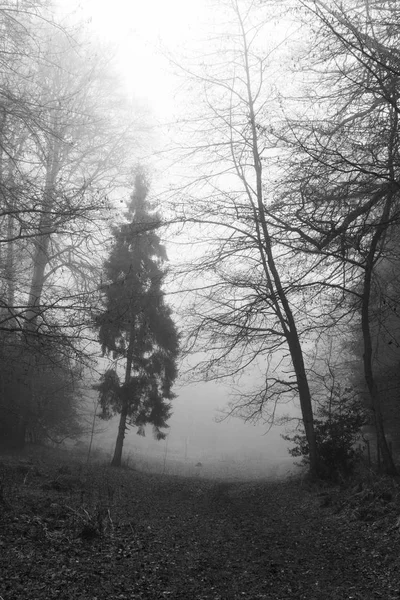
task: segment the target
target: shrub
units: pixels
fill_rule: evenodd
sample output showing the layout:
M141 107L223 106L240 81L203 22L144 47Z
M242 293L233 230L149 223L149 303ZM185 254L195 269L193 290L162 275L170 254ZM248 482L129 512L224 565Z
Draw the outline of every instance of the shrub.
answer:
M347 397L333 407L330 403L329 410L323 407L319 408L314 424L317 444L319 455L326 472L327 478L332 479L349 476L352 472L361 454L356 448L356 444L360 436L360 431L366 420L365 412L360 401ZM293 435L282 436L285 440L295 444L293 448L289 449L289 453L295 457L302 457L301 466L309 463L309 450L305 433L297 433Z

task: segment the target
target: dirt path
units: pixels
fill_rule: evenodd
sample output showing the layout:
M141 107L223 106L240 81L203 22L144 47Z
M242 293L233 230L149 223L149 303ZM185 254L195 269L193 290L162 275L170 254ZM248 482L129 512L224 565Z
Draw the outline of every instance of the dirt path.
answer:
M178 528L165 527L162 518L158 525L158 531L173 560L170 568L165 570L167 588L173 598L230 599L303 599L307 600L384 598L388 600L400 599L400 537L398 531L387 532L376 530L367 524L321 509L319 497L293 485L271 484L260 485L238 484L220 485L208 489L200 499L181 505L182 517L174 516L180 523Z
M166 598L173 600L320 600L371 599L400 600L400 531L384 520L367 523L331 507L321 508L321 497L297 483L226 484L144 475L132 472L101 469L87 471L33 465L27 473L13 469L3 470L3 503L0 519L0 595L3 600L71 599L76 600L156 600Z

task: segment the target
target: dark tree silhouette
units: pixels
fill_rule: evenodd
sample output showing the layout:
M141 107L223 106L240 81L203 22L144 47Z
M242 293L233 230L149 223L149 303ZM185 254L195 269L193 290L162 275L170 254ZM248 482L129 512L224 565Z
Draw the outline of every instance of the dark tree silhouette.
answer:
M107 369L97 387L104 418L110 418L116 414L121 415L112 466L120 466L124 439L128 423L138 427L138 433L143 435L145 424L152 424L156 439L164 439L165 435L161 430L166 427L171 409L170 401L174 396L171 389L177 374L176 362L179 350L179 336L171 315L171 310L164 300L162 285L166 274L163 264L167 257L165 249L156 230L161 226L160 215L154 210L147 198L148 186L144 174L137 172L134 189L126 216L128 221L113 229L114 241L109 257L104 266L105 282L100 286L104 297L104 309L96 320L103 355L111 355L116 360L125 359L125 371L121 381L117 366Z
M351 323L359 317L363 350L362 357L364 377L369 398L369 405L385 472L396 476L397 471L386 439L381 394L377 380L380 375L374 356L374 286L377 280L376 274L383 262L393 260L393 247L389 236L400 224L399 166L400 64L398 22L398 11L379 2L362 6L350 1L344 4L307 0L302 3L310 23L310 44L306 64L298 63L297 67L305 77L310 94L305 90L305 98L294 119L288 119L288 125L282 139L286 138L293 151L292 158L294 167L286 170L283 191L277 202L270 205L267 215L280 230L282 240L300 255L319 258L318 270L313 268L314 289L331 296L328 319L336 330L339 321Z

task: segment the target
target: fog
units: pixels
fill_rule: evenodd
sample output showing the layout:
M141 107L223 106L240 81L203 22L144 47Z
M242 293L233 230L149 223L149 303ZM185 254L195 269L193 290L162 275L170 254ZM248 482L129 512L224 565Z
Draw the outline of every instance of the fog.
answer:
M134 427L127 432L124 444L124 464L145 471L208 478L239 479L253 479L274 477L284 477L298 470L287 450L288 443L280 437L285 431L284 427L274 426L269 432L267 425L253 425L232 417L217 423L229 399L229 388L213 383L199 383L185 386L178 390L178 396L173 402L173 413L169 421L169 427L166 440L157 441L153 437L151 428L147 428L145 437L137 435ZM118 424L118 417L109 422L96 419L96 433L93 440L92 453L94 459L99 451L105 452L110 461L114 450Z
M230 399L229 387L212 383L197 383L173 388L178 397L173 402L173 409L166 440L157 441L153 438L151 428L147 428L145 437L138 436L134 427L127 433L124 444L124 462L143 470L200 477L239 478L262 478L274 476L284 476L293 471L293 460L287 452L288 443L281 438L284 428L274 427L269 431L267 425L245 423L236 417L217 422ZM195 6L181 0L175 0L167 5L159 1L150 5L119 0L112 10L108 3L96 0L85 0L76 4L79 15L91 18L91 27L101 38L114 43L118 60L126 86L135 97L144 100L159 122L169 122L177 109L176 82L166 56L169 52L179 55L195 47L195 38L200 36L202 22L207 22L208 29L212 28L215 17L207 9L207 1L203 0ZM118 417L109 422L96 421L96 434L93 441L93 456L101 449L111 459L114 449L118 426ZM167 243L168 254L174 263L174 248L172 243ZM60 9L67 9L66 2L59 0ZM157 155L157 169L161 159ZM157 129L158 135L162 137L162 131Z

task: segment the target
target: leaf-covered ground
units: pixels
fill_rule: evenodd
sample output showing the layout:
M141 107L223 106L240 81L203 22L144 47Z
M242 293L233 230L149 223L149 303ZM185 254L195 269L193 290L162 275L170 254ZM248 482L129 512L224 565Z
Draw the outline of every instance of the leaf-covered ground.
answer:
M400 493L396 484L382 480L344 492L337 489L310 487L300 481L243 483L228 483L159 476L98 466L88 468L78 464L0 457L0 597L4 600L72 599L77 600L151 599L192 600L288 600L371 599L398 600L400 596Z

